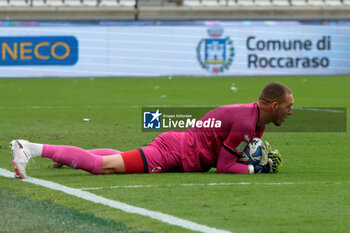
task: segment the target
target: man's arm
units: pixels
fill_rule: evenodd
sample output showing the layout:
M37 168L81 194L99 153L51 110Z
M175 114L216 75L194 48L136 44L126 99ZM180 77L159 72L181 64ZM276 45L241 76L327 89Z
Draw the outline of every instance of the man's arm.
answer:
M220 173L242 174L266 173L270 173L270 169L271 163L267 163L266 165L254 165L250 164L248 165L237 162L239 155L235 153L236 152L230 150L223 145L221 148L218 158L217 165L217 172Z
M217 166L217 172L220 173L244 174L250 174L254 173L254 168L250 165L239 163L237 161L239 157L240 156L233 151L229 151L229 148L225 148L225 146L222 146L218 157Z

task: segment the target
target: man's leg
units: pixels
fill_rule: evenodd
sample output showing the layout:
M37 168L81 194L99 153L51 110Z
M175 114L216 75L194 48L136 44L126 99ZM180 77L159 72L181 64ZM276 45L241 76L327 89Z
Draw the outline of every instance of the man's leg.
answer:
M89 172L93 174L112 174L135 173L144 173L145 169L144 160L139 150L134 150L125 152L121 152L110 149L94 149L92 154L90 149L89 151L76 147L70 146L66 146L44 145L43 150L41 157L45 157L50 158L57 162L71 167L77 169L81 169ZM105 155L111 153L117 153L119 154ZM98 152L100 155L93 154Z
M26 167L29 161L34 157L44 157L53 159L53 160L76 169L81 169L89 172L93 174L102 174L103 158L102 156L98 156L77 147L67 146L61 146L42 144L31 143L27 141L23 140L13 140L10 144L14 159L14 168L18 177L22 178L26 178Z
M44 157L49 158L57 162L71 167L76 169L80 169L84 170L93 174L105 174L104 171L109 171L106 173L111 173L110 169L103 169L103 164L109 167L111 167L108 162L103 163L103 157L89 152L80 148L71 146L60 146L43 144L31 143L27 141L23 140L14 140L10 143L14 159L15 170L18 177L22 178L26 178L26 167L30 159L34 157ZM112 157L117 160L113 162L113 166L116 166L112 173L121 173L125 172L123 160L117 158L122 156L120 154ZM108 161L114 161L109 158Z
M107 156L114 155L122 153L122 152L117 150L111 149L93 149L89 150L85 150L93 154L101 156ZM60 168L64 165L56 161L53 161L52 166L55 168ZM32 144L34 144L33 142Z
M93 149L89 150L86 150L89 152L96 155L105 156L113 155L122 153L122 152L117 150L111 149Z
M52 145L44 144L41 156L42 157L50 158L54 161L64 165L69 166L75 169L80 169L84 170L93 174L102 174L103 157L96 155L85 150L77 147L72 146Z
M138 150L123 152L119 154L102 156L94 154L90 152L80 148L72 146L62 146L43 144L30 143L30 142L23 140L14 140L10 143L14 159L16 174L21 178L26 178L26 173L25 168L30 159L34 157L44 157L49 158L57 162L71 167L77 169L81 169L94 174L132 173L142 173L147 172L147 163L142 151ZM111 152L114 151L107 149ZM105 148L105 152L107 152Z
M103 161L102 172L103 174L124 173L130 174L133 173L148 173L148 169L146 159L141 149L137 150L133 150L124 152L122 152L119 154L107 156L103 156Z

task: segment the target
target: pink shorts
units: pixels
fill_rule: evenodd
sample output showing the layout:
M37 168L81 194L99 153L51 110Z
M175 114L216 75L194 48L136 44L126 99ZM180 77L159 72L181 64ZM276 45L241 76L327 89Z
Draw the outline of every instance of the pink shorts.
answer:
M176 133L178 132L165 132L156 138L146 147L140 148L143 152L147 162L148 171L149 173L172 172L185 172L182 164L181 156L181 148L182 142L181 144L182 136L182 132Z

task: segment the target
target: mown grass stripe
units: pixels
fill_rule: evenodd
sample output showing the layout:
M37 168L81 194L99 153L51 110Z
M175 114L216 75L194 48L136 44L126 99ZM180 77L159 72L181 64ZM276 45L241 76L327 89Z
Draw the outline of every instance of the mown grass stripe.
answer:
M23 182L31 183L37 185L45 187L53 190L60 191L73 196L96 203L104 205L121 210L128 213L138 214L144 216L148 217L173 225L181 227L187 229L200 232L207 233L231 233L228 231L214 228L187 220L182 219L177 217L162 213L134 206L128 204L113 200L108 199L79 189L72 188L59 184L53 182L35 178L29 177L23 180ZM0 168L0 175L6 177L14 177L14 173L11 172L5 169Z
M121 223L100 218L91 213L82 213L76 210L55 204L51 201L46 200L44 201L35 200L4 189L0 188L0 211L1 215L0 222L0 232L3 233L24 232L29 233L81 233L94 233L98 232L111 233L127 233L131 231L125 225Z
M114 186L96 187L92 187L80 188L80 190L92 190L113 189L117 189L126 188L124 189L133 188L148 188L169 187L183 187L204 186L230 186L251 185L262 185L269 186L290 185L301 185L318 184L322 185L323 184L350 184L350 182L329 182L323 181L325 182L272 182L266 183L258 182L260 183L248 182L242 182L220 183L198 183L178 184L156 185L126 185Z

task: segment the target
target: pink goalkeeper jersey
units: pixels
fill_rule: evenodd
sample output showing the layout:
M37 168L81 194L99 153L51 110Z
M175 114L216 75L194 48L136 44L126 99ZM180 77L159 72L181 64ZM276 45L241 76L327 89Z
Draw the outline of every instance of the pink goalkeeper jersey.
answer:
M248 104L240 104L228 105L217 108L207 113L200 121L205 121L210 119L213 121L221 121L221 128L201 128L195 127L187 130L181 135L182 141L181 149L182 153L180 154L184 171L186 172L191 171L207 171L212 167L216 167L219 153L221 148L223 147L233 154L240 156L248 143L255 137L261 138L264 132L265 126L257 127L257 124L259 116L259 110L256 102Z

